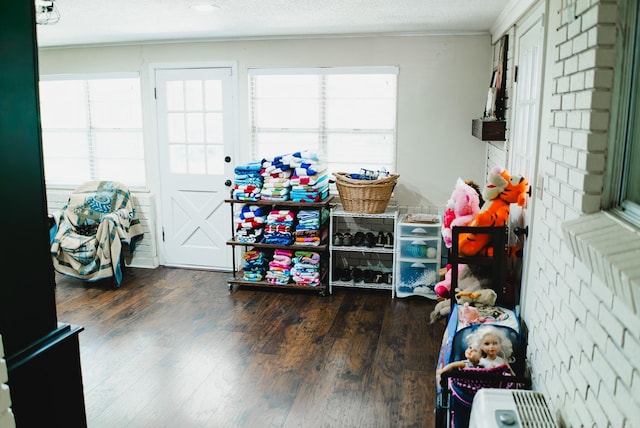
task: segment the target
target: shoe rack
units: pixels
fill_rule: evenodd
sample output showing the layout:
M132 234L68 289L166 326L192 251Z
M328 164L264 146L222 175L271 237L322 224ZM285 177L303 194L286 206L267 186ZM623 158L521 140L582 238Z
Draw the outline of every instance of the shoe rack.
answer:
M395 288L395 277L394 273L395 257L395 233L398 210L396 205L390 204L384 213L374 214L348 212L344 210L339 202L331 202L329 233L330 242L329 246L331 265L329 273L329 293L333 287L367 288L389 290L394 298Z

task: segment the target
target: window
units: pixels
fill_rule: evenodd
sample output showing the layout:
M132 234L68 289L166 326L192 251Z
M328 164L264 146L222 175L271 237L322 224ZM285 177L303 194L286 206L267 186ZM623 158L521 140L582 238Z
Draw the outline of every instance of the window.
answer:
M396 164L396 126L397 68L393 67L365 68L277 69L260 69L250 70L250 117L253 160L304 150L313 150L326 157L330 172L357 172L362 168L377 170L385 169L394 173Z
M119 181L130 187L145 185L145 171L140 83L138 75L86 76L75 79L43 76L40 83L40 102L46 185L64 185L75 186L90 180L110 180Z
M618 97L617 109L612 116L617 124L614 134L610 159L611 197L614 211L626 219L640 226L640 125L637 120L640 110L640 32L637 27L640 20L640 8L635 0L623 2L620 15L625 22L623 24L626 31L619 31L620 37L618 48L621 54L616 65L619 74L616 92Z

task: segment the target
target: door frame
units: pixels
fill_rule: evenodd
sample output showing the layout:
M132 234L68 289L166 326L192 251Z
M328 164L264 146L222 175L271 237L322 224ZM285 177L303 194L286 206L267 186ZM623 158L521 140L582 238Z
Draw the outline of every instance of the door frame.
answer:
M528 211L528 218L532 220L535 215L536 198L541 197L542 189L541 177L538 172L541 143L544 134L543 130L545 122L544 105L549 101L545 96L545 89L547 69L547 29L549 24L548 13L545 1L540 1L535 4L529 12L516 22L514 26L514 40L513 65L517 67L520 53L518 49L520 45L518 39L519 35L528 32L540 19L543 27L542 34L540 76L537 134L537 140L531 169L535 177L527 177L532 191L526 207ZM531 253L533 232L529 230L528 236L524 242L524 257L522 265L520 299L521 311L526 305L526 291L528 274L532 261ZM513 130L517 114L515 114L517 94L517 86L514 92L510 122ZM506 159L511 160L511 156L509 152Z
M150 189L155 189L152 194L154 212L152 217L157 220L154 228L156 237L159 265L164 266L166 262L166 258L162 235L164 222L162 206L163 206L163 191L161 183L160 159L158 143L158 121L155 92L156 84L156 72L160 70L179 70L221 68L230 68L232 72L232 104L229 111L236 126L232 130L234 141L239 142L238 109L238 63L234 61L192 61L188 62L166 62L150 63L148 67L149 83L149 108L144 111L149 112L147 117L152 131L145 140L146 153L149 155L147 165L152 165L152 171L148 171L149 181L152 185ZM231 155L232 159L237 159L238 143L233 146Z

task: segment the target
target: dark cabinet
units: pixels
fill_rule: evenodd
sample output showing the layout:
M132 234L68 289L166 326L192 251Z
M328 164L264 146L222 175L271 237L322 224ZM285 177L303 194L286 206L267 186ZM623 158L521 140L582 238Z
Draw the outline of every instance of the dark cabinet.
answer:
M0 179L3 184L3 208L0 213L4 251L0 261L0 332L3 340L9 378L8 382L16 424L20 427L43 426L86 426L78 341L78 333L83 329L58 322L56 312L54 274L49 253L47 210L39 112L37 48L35 21L35 9L32 1L19 0L5 3L0 18L0 93Z

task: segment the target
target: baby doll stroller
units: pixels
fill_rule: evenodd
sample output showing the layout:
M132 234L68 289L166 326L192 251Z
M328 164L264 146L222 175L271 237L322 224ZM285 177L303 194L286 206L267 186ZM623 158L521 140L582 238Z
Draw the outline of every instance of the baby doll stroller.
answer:
M464 428L468 426L472 402L476 392L482 388L496 388L525 389L530 387L530 380L524 377L524 351L522 347L521 328L519 319L513 307L517 301L517 290L508 290L506 285L507 227L453 227L453 244L450 259L452 266L452 291L457 285L457 263L480 263L492 266L494 274L492 287L499 297L495 306L484 307L482 323L467 324L465 319L461 315L463 307L453 300L439 355L436 369L441 369L451 362L464 360L467 347L467 337L483 326L490 325L504 333L505 340L510 342L512 350L508 364L490 368L472 367L446 371L436 377L436 393L435 424L437 428L451 427ZM457 241L459 233L473 231L490 234L494 252L493 257L458 257Z
M453 427L460 428L467 427L471 409L471 405L476 392L482 388L527 388L530 384L529 380L516 374L524 372L524 365L521 356L521 338L519 321L514 311L496 306L494 310L500 312L500 316L490 323L465 325L459 320L459 311L460 305L455 304L448 321L438 359L437 368L442 368L450 362L464 360L467 346L467 337L475 332L478 328L489 324L503 331L513 350L512 357L508 366L504 365L490 368L469 367L458 370L447 371L436 377L436 406L435 411L436 427Z

